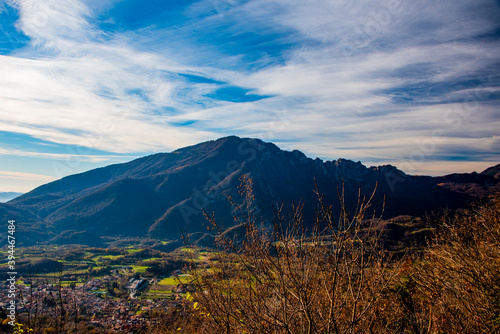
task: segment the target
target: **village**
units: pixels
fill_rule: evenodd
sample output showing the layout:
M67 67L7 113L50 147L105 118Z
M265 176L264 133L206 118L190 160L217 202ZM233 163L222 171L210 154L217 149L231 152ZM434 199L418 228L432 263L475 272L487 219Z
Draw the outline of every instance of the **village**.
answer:
M18 290L16 294L17 314L26 323L32 318L47 316L56 319L64 314L69 322L83 322L98 328L103 328L121 333L134 333L140 330L147 330L156 320L151 318L152 311L177 309L182 307L183 295L190 287L180 284L165 298L146 299L138 297L155 281L144 278L131 278L124 287L129 291L128 297L124 298L111 296L107 291L121 277L117 276L105 276L98 279L93 279L83 284L71 285L62 285L49 283L39 279L27 280L17 286ZM7 295L8 290L3 285L0 289L0 307L4 310L10 300Z

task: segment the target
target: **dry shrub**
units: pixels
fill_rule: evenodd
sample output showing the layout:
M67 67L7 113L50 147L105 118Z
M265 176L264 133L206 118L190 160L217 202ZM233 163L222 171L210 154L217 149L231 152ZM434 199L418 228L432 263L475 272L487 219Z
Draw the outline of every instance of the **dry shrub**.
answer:
M250 180L243 179L242 193L246 198L238 209L246 213L236 220L245 227L245 238L233 238L236 234L219 234L219 244L223 248L208 269L193 269L194 284L197 290L189 307L200 332L211 333L449 333L500 333L500 196L493 196L488 202L454 214L443 214L432 222L434 234L425 251L394 258L381 246L380 237L381 232L374 227L378 219L364 219L371 200L361 197L356 212L348 213L340 193L341 213L336 217L320 195L316 223L310 232L305 230L300 205L292 208L286 217L281 208L276 210L276 219L270 228L261 223L257 224L254 215ZM217 227L217 222L213 215L207 218Z
M244 178L241 190L246 199L242 208L245 212L244 218L236 218L246 229L245 239L233 239L224 234L220 235L219 243L224 249L225 256L216 262L212 262L208 271L194 269L193 274L198 292L194 295L193 313L200 325L200 329L207 333L349 333L372 332L387 326L383 296L387 294L398 272L387 259L389 254L379 244L379 232L374 227L375 218L364 220L371 199L361 198L356 212L349 214L343 204L343 193L339 196L342 206L340 217L334 217L331 207L326 204L320 195L316 223L310 232L305 230L300 206L293 207L286 218L281 208L276 210L276 218L271 228L256 224L252 206L251 181ZM217 227L217 222L212 216L208 219Z
M497 194L491 197L490 201L484 205L476 206L465 212L451 216L444 215L435 223L436 229L435 238L428 249L427 254L423 261L419 262L413 279L418 291L415 298L421 300L421 314L419 315L422 332L437 333L498 333L500 328L500 198Z

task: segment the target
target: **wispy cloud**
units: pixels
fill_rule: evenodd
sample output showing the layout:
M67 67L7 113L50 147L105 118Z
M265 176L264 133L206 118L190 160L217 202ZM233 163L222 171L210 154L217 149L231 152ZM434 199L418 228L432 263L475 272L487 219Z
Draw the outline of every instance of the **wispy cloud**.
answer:
M25 157L30 157L47 159L68 161L76 159L83 162L87 162L98 163L111 160L117 158L124 159L128 158L130 159L135 158L135 156L113 155L108 154L104 155L96 155L74 154L63 154L53 153L35 152L31 152L23 150L8 150L0 148L0 155L9 155Z
M50 176L37 174L27 173L8 171L0 171L0 178L19 179L19 180L40 181L49 182L55 180L55 178Z
M347 153L350 158L376 157L391 162L407 159L423 140L434 140L439 150L446 151L449 136L459 135L463 147L476 147L490 153L482 156L490 161L498 161L498 155L491 150L498 138L499 118L491 119L497 112L490 107L498 104L497 86L500 81L495 72L500 67L496 56L500 51L498 36L493 35L498 27L499 7L492 1L475 2L469 1L416 4L394 1L375 3L367 1L354 4L340 1L321 1L293 2L287 1L279 3L285 8L280 14L266 17L296 29L303 37L312 41L309 46L291 51L285 65L263 69L248 76L242 75L237 82L246 82L255 87L259 87L258 92L303 101L301 107L290 113L288 131L278 136L297 139L289 146L302 147L323 157L343 156ZM477 134L482 130L481 147L468 139L472 133ZM424 159L429 163L435 163L435 157L426 153ZM251 8L258 12L262 2L254 1ZM329 145L318 145L328 138ZM442 17L441 12L447 12L446 19ZM260 10L259 14L266 15L265 10ZM433 132L439 133L438 140Z

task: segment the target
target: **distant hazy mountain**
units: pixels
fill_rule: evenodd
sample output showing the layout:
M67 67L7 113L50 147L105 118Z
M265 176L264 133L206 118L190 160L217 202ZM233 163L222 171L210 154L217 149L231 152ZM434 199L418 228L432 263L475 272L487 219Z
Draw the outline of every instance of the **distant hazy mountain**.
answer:
M170 153L161 153L67 177L44 185L5 204L0 204L0 216L4 219L16 219L19 232L26 243L46 241L69 229L74 240L75 231L85 231L97 237L108 236L149 236L167 238L178 238L182 231L193 232L207 231L206 222L203 212L213 213L226 228L236 225L233 216L236 212L227 199L229 195L237 204L245 200L240 195L240 176L245 175L252 179L255 198L252 207L258 219L269 221L274 218L273 205L284 204L285 208L300 202L304 204L303 212L306 223L313 223L317 201L314 181L334 210L338 210L337 192L345 188L347 204L353 211L357 203L358 191L368 195L377 187L372 209L379 213L383 210L385 218L403 215L419 216L430 210L436 210L445 206L453 208L460 207L479 197L486 196L500 181L489 173L454 174L440 177L410 176L390 165L368 168L358 162L342 159L327 161L309 158L299 151L283 151L273 144L256 139L244 139L232 136L180 149Z
M0 203L8 202L9 201L23 194L24 193L10 192L0 192Z

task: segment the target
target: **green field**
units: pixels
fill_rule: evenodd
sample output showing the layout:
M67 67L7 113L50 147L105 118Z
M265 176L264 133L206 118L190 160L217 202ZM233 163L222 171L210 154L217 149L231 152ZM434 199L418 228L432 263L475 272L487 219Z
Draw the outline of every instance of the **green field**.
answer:
M99 256L95 256L91 259L94 261L102 259L109 259L113 260L119 258L124 257L124 255L97 255Z
M164 278L162 280L157 283L157 285L175 285L175 286L180 283L179 282L177 279L172 276Z
M132 267L132 268L135 273L145 273L146 269L150 267L147 266L143 266L131 265L127 265L131 267Z
M183 283L189 282L190 278L190 275L186 274L183 274L176 277L174 276L166 277L161 280L156 284L159 285L175 285L175 286L179 284L179 280L182 284Z

